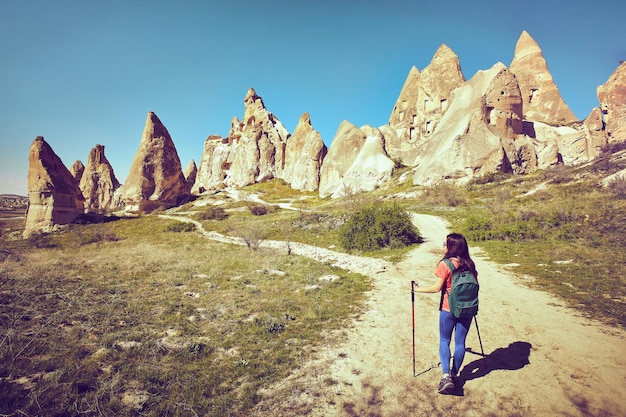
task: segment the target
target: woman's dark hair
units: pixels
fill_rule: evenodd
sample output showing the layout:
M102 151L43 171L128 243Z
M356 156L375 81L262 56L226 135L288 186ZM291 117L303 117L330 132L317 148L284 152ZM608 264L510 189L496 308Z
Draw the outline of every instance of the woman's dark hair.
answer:
M469 254L468 244L464 236L457 233L452 233L446 236L446 249L445 258L455 257L459 259L459 270L471 270L476 276L476 270L475 265Z

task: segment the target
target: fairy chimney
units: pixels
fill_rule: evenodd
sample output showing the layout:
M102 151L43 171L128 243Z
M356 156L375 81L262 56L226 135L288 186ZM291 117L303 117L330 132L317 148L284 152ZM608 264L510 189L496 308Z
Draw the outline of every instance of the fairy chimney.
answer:
M318 189L320 178L320 171L324 158L327 153L327 149L319 133L312 127L309 113L304 113L300 118L298 124L293 133L289 138L286 145L285 156L285 165L282 174L282 178L294 189L302 191L314 191Z
M74 162L74 163L70 168L70 172L75 179L77 183L79 183L82 177L85 168L82 162L83 161L78 160Z
M150 211L159 207L169 207L179 204L189 193L189 189L182 171L179 157L169 133L158 117L153 112L149 112L146 121L140 144L134 158L122 192L122 198L128 210Z
M197 174L197 167L195 161L192 159L188 164L183 172L187 185L187 186L190 191L195 182Z
M287 130L274 114L268 111L264 104L262 99L251 87L244 98L245 110L243 119L240 123L235 117L228 136L231 149L227 162L228 170L225 182L229 185L240 187L274 178L280 178L284 169L286 144L289 134Z
M83 213L84 207L82 194L74 177L42 136L37 136L31 145L29 153L28 188L29 205L23 237L27 237L36 232L51 232L59 225L69 224L75 220Z
M541 122L554 125L564 125L578 120L564 101L549 70L541 49L537 43L527 32L523 31L518 40L515 49L514 57L510 65L510 69L515 75L520 86L523 103L523 115L525 120Z
M85 211L89 213L104 213L115 208L113 203L115 191L120 187L120 183L115 176L113 168L105 156L105 147L101 145L97 144L90 152L87 163L80 181L79 186L85 201Z
M410 166L414 165L417 158L417 150L436 130L441 120L449 108L452 92L466 81L462 72L458 56L446 45L442 44L437 50L428 66L423 69L421 73L414 66L410 71L389 119L389 126L396 130L397 135L392 135L386 143L386 150L391 158Z

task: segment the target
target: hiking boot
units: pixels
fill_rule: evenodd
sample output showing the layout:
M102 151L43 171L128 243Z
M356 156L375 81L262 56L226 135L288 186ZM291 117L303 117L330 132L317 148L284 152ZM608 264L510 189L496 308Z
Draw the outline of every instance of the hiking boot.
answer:
M450 376L452 380L452 382L456 385L458 378L458 374L457 372L453 367L450 371Z
M449 374L445 374L441 380L438 387L438 392L441 394L448 394L454 391L455 387L455 386L450 375Z

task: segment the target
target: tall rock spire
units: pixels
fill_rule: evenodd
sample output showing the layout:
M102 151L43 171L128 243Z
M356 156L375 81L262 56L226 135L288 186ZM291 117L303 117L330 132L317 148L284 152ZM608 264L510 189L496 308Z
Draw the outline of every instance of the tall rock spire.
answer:
M183 174L179 157L169 133L155 113L149 112L146 121L140 144L133 161L127 178L123 188L122 199L128 208L149 211L160 206L174 206L190 192Z
M289 132L273 113L269 112L266 108L261 97L257 95L254 89L250 87L244 99L245 109L243 120L233 119L228 137L231 148L227 163L229 170L227 174L226 183L233 186L244 186L274 178L281 178L285 162L285 150Z
M281 177L294 189L305 191L314 191L318 189L320 178L320 170L324 159L327 153L327 149L319 133L312 127L309 113L304 113L300 118L298 123L292 135L288 139L285 152L285 166Z
M414 165L417 157L416 151L436 130L440 121L449 107L452 91L465 83L465 78L462 72L458 56L446 45L442 44L437 50L428 66L423 69L421 73L416 67L412 68L397 100L389 120L389 126L396 131L397 136L392 135L386 146L387 153L392 159L400 161L406 165Z
M550 72L539 45L527 32L523 31L516 45L514 57L510 65L510 69L516 77L520 86L523 102L523 111L524 119L531 121L541 122L553 125L564 125L578 120L562 98Z
M28 187L29 206L24 233L25 238L38 231L50 232L58 225L69 224L84 212L83 197L76 180L42 136L37 136L31 145L29 154Z
M105 155L104 146L97 144L90 152L87 163L80 180L79 186L85 200L85 211L91 213L103 213L114 208L113 205L115 191L121 186L115 175L112 167Z

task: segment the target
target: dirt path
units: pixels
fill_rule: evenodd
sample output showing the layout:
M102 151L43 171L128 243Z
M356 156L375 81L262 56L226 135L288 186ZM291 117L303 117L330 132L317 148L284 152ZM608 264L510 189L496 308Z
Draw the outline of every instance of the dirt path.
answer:
M340 345L320 348L316 358L305 363L290 377L265 392L264 398L251 416L450 416L626 416L626 332L581 317L552 296L527 288L511 273L489 260L475 248L469 248L478 268L481 285L481 308L478 321L488 365L485 370L480 352L476 328L472 328L467 340L468 351L461 373L466 380L458 396L437 395L436 386L441 375L438 365L438 294L415 294L415 329L417 377L413 377L410 279L426 284L434 280L433 272L441 253L441 246L448 231L443 220L434 216L416 215L414 221L427 241L412 252L396 269L386 262L361 260L328 251L324 253L347 269L357 270L374 278L374 287L369 295L367 311L345 333L347 340ZM303 244L298 252L311 257L318 249ZM269 246L282 244L265 242Z

